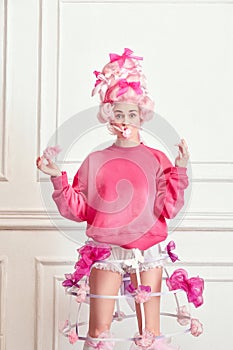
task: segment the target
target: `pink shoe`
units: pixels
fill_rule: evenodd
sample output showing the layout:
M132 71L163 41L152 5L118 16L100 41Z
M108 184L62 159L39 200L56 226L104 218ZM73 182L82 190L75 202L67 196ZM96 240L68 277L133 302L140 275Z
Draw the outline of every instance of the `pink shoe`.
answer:
M98 342L95 338L93 338L88 335L87 334L87 338L84 344L83 350L112 350L115 344L113 341L101 341L101 339L109 338L112 338L112 333L111 335L110 331L104 331L106 332L102 332L99 336L98 339L100 339Z

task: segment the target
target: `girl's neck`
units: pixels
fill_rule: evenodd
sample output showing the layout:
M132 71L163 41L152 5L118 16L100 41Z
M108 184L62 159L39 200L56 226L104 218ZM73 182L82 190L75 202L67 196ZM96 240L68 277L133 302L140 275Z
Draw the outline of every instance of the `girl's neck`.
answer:
M117 138L115 142L115 145L122 147L132 147L136 146L140 144L140 139L129 139Z

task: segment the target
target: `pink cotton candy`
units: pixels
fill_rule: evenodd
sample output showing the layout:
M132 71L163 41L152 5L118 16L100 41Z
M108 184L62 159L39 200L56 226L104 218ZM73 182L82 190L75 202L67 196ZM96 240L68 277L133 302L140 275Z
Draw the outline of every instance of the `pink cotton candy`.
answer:
M83 302L86 300L86 296L88 292L89 294L90 289L89 285L86 283L80 283L80 285L78 289L77 294L76 300L78 303L82 303Z
M140 339L135 340L136 345L140 346L138 347L146 348L150 347L153 343L155 338L155 335L151 332L146 329L144 331L143 329L142 335L138 334L136 334L135 338L141 337L140 338Z
M201 334L203 333L203 326L201 322L197 319L191 319L191 334L196 337L197 337Z
M188 311L186 306L184 305L185 306L180 306L177 310L178 318L177 316L177 321L180 325L184 326L189 324L190 320L190 313Z
M70 343L73 344L79 339L78 336L75 331L71 330L69 334L68 333L68 338Z
M130 283L127 288L127 291L131 293L134 297L136 303L142 303L146 302L151 299L151 287L149 286L139 285L137 289L135 289L132 283Z
M61 149L59 145L54 146L53 147L51 146L47 147L43 152L43 155L46 159L50 159L54 158L57 154L61 152Z

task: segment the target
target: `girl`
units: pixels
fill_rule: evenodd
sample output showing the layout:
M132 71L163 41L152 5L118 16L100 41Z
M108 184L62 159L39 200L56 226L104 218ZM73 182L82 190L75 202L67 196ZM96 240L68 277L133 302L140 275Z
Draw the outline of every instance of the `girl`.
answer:
M83 162L74 178L72 186L68 182L66 172L60 170L58 166L49 159L47 165L43 162L44 156L37 158L37 168L50 176L54 187L53 198L62 216L72 220L87 222L86 234L90 238L84 247L108 249L109 254L103 257L101 262L91 262L89 275L90 294L116 296L124 274L129 272L133 289L137 289L139 285L149 286L152 292L160 292L162 277L162 261L158 260L159 254L158 243L167 238L167 226L165 218L174 218L184 204L184 191L188 184L186 170L189 154L185 140L181 140L178 145L179 153L173 165L164 153L143 144L140 139L139 131L143 123L152 117L154 105L146 89L146 79L142 72L140 63L142 57L134 56L131 50L125 49L123 55L110 54L110 61L101 72L94 71L97 79L92 94L99 93L101 101L98 116L99 121L107 124L111 133L117 135L114 144L102 150L90 153ZM88 335L84 345L84 350L91 350L102 344L102 349L113 349L113 342L97 342L96 338L111 338L110 329L115 303L114 299L90 298L90 314ZM139 336L132 347L139 349L158 349L159 341L154 338L160 334L160 297L155 296L143 304L136 304L136 311L138 320ZM76 282L82 277L76 275L81 271L77 269L73 277ZM174 346L168 345L162 349L174 349Z

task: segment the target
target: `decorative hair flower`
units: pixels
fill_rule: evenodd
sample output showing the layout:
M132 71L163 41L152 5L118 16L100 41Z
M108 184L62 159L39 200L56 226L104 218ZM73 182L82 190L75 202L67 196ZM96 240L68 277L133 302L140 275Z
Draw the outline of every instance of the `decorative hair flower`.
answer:
M70 344L73 344L79 339L78 336L74 330L71 330L69 334L68 333L68 337Z
M201 334L203 333L203 324L197 319L193 319L195 318L191 319L191 326L190 331L191 329L191 334L196 337L197 337Z
M180 307L177 309L177 322L182 326L184 326L190 323L190 314L187 309L186 305L182 306L178 306Z
M55 157L57 154L61 152L61 149L59 145L55 145L57 146L50 146L46 148L43 152L43 156L47 159L51 159Z
M176 248L175 242L174 241L170 241L166 247L167 248L165 248L170 258L173 263L177 260L179 260L179 259L177 255L171 252L173 250Z
M146 302L151 299L151 287L149 286L139 285L137 289L136 290L132 283L130 283L127 288L127 289L134 297L136 303L142 303Z
M76 301L79 303L81 303L85 301L86 299L86 295L89 293L90 289L89 285L85 282L81 282L78 288L77 293Z
M182 289L186 292L188 300L188 301L193 303L195 307L200 307L203 303L203 295L202 297L204 286L204 280L201 278L197 277L193 277L189 279L188 280L188 275L186 271L183 269L176 269L170 277L166 279L166 283L170 291L171 290Z

